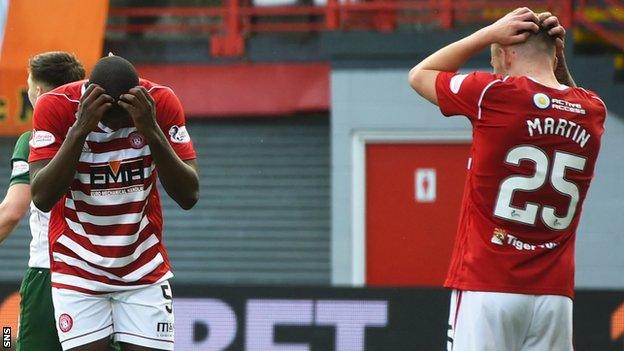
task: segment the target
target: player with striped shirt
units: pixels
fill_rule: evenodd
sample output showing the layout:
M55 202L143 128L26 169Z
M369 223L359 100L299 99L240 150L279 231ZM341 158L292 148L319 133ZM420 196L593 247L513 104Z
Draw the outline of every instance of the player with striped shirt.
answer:
M185 125L185 119L180 102L171 89L139 78L132 64L120 57L111 56L98 60L88 81L82 81L70 84L43 95L35 108L30 159L33 203L42 211L51 211L50 228L50 247L53 295L59 338L64 350L106 350L111 334L124 350L173 350L173 315L171 290L168 280L172 275L162 236L162 214L156 180L160 181L167 194L184 209L191 209L198 200L198 180L194 149Z

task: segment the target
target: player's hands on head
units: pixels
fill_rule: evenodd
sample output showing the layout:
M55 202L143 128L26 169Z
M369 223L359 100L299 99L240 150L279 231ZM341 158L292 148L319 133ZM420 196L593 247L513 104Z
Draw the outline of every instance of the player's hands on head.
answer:
M565 42L565 38L566 32L565 28L561 25L558 18L549 12L544 12L537 15L541 27L548 30L548 34L556 39L557 49L559 50L563 50Z
M527 40L531 33L536 33L539 29L539 21L537 16L533 11L526 7L519 8L507 14L486 28L490 36L491 43L497 43L501 45L512 45L521 43Z
M145 135L153 131L158 127L155 118L155 102L151 96L144 87L138 86L129 90L128 93L124 94L119 97L118 104L128 112L132 119L138 131Z
M113 98L105 93L105 90L96 84L90 84L80 99L76 122L75 122L74 127L80 134L85 136L95 129L107 110L111 108L114 102Z

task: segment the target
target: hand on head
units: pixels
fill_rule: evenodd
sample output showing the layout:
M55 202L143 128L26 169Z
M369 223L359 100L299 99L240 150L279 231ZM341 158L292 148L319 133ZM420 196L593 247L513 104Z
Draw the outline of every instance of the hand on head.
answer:
M107 111L113 106L114 100L103 88L96 84L89 84L89 85L80 100L77 116L77 120L75 125L80 132L85 135L94 130Z
M126 93L121 95L117 101L118 105L128 112L136 128L144 134L156 128L155 117L155 102L147 90L142 86L139 86L132 88Z
M511 45L523 43L533 34L537 33L541 29L547 30L548 34L556 39L557 49L562 50L564 46L565 33L565 29L560 23L558 18L549 12L545 12L537 14L528 8L524 7L510 12L488 27L491 35L492 42L502 45Z
M548 30L548 34L556 39L557 50L563 50L564 46L565 37L566 31L564 27L560 23L558 18L549 12L544 12L537 15L539 20L540 27Z
M503 45L512 45L524 42L531 34L539 31L539 20L536 14L528 8L524 7L523 8L519 8L507 14L491 25L487 27L490 37L491 42Z

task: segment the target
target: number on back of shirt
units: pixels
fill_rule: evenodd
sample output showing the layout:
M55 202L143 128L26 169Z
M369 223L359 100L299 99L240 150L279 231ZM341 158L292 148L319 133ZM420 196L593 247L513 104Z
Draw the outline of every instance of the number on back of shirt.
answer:
M570 170L580 172L584 170L586 163L586 159L576 155L559 151L555 153L553 160L549 160L548 156L540 149L534 146L524 145L512 149L506 154L505 162L512 165L519 166L522 160L526 160L535 163L535 173L531 176L514 175L503 180L500 187L494 211L495 216L511 221L531 225L535 225L538 218L549 228L556 230L564 230L573 222L581 192L576 184L566 179L566 171ZM542 188L547 183L561 195L569 198L569 204L564 216L557 216L555 207L529 202L525 203L523 208L512 206L513 195L516 191L533 192Z

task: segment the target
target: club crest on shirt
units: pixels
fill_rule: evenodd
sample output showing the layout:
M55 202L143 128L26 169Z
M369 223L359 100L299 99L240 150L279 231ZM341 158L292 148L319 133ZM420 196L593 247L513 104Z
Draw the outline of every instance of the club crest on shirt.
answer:
M507 234L506 230L499 228L495 228L491 240L492 243L499 245L503 245Z
M40 130L35 130L29 143L32 147L37 148L48 146L54 143L55 142L55 138L53 134L49 132Z
M128 140L131 146L135 149L140 149L144 147L145 145L145 139L139 132L135 131L128 135Z
M73 320L71 316L67 314L61 314L59 318L59 327L62 332L66 333L70 331L72 329L73 325Z
M551 103L550 99L546 94L542 93L536 93L533 97L533 101L536 107L540 108L541 109L545 109L549 107Z
M175 143L186 143L190 142L190 137L185 126L180 126L174 125L169 129L169 133L171 141Z

